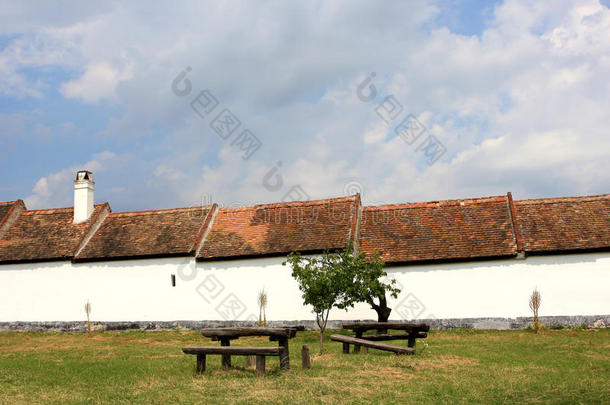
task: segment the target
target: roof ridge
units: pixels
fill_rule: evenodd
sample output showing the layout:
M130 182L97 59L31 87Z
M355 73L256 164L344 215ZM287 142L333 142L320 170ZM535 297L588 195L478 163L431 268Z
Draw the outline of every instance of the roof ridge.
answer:
M22 212L24 213L32 212L51 211L58 211L63 210L74 209L74 206L69 206L65 207L50 208L34 209L27 209ZM106 204L110 204L107 202L103 203L94 204L94 207L97 207L102 206Z
M548 197L538 198L519 200L515 200L515 204L528 204L543 203L548 204L565 202L576 201L592 201L599 200L610 199L610 194L600 194L598 195L580 196L558 197Z
M70 210L71 208L73 211L73 207L61 207L63 208L58 208L38 209L28 209L23 211L22 214L42 214L51 213Z
M376 206L364 206L363 209L368 211L375 210L396 209L419 208L445 206L453 206L462 203L474 204L488 202L496 202L506 201L506 195L496 196L480 197L459 199L443 200L438 200L422 202L414 202L382 205Z
M182 207L175 208L153 209L149 210L131 211L112 212L109 216L119 216L123 214L132 215L139 215L154 214L159 213L174 212L184 210L200 209L204 207L212 207L214 204L207 204L205 205L196 206Z
M273 203L258 204L247 206L225 207L219 207L219 211L227 210L236 211L243 211L255 209L257 208L262 209L270 209L280 207L302 206L323 205L329 202L352 202L356 197L356 195L352 196L341 197L322 199L314 200L296 201Z

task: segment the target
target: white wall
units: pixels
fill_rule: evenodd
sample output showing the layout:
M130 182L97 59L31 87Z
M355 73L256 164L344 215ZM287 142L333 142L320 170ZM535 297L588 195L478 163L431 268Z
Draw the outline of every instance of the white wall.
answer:
M519 317L532 315L528 305L529 296L534 288L538 288L542 297L540 316L565 315L605 315L610 313L610 295L607 288L610 283L610 253L588 254L545 256L535 256L522 260L513 259L507 260L404 267L388 269L388 273L404 285L403 291L412 293L426 308L419 318ZM401 307L394 302L394 309L400 311Z
M92 305L92 320L99 321L243 320L258 318L257 292L264 287L269 295L268 320L295 320L314 319L309 309L302 305L301 294L289 268L281 265L283 258L268 258L197 263L190 257L89 263L52 262L48 263L0 265L0 322L17 321L79 321L85 319L84 306L89 298ZM610 278L610 253L530 257L525 260L509 260L396 267L387 268L390 277L395 277L403 290L398 299L390 301L393 319L430 318L503 317L529 316L528 296L536 286L542 293L541 315L604 315L610 313L610 295L608 289ZM330 319L376 319L375 312L363 304L349 311L333 311ZM171 273L176 275L176 287L171 286Z

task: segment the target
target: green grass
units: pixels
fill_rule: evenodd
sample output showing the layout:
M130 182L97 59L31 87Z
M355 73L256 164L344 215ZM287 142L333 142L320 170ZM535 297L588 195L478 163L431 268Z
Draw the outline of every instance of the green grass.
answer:
M368 354L342 354L340 343L325 341L325 355L312 357L312 369L302 370L300 364L300 347L308 343L313 354L317 353L317 332L301 332L290 342L292 370L280 372L278 358L268 358L265 378L255 378L253 369L246 369L244 357L233 357L234 370L221 370L219 356L208 356L208 369L204 375L195 374L195 356L182 354L180 347L187 345L211 343L196 332L99 332L91 335L60 333L0 333L0 403L272 403L524 403L610 403L610 330L545 330L538 335L528 331L486 331L472 330L432 331L426 340L418 340L416 356L398 356L370 349ZM242 338L233 345L270 345L265 338Z

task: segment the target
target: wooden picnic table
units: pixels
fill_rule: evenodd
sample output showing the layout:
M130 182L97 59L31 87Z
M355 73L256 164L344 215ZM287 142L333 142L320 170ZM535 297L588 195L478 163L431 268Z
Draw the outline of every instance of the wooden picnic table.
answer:
M289 369L289 349L288 340L295 337L297 331L301 331L305 330L304 326L290 326L286 327L235 327L207 328L201 330L202 335L210 338L214 341L220 341L221 346L230 346L231 340L235 340L241 337L252 336L268 336L270 341L278 341L278 347L283 347L280 356L280 367L283 369ZM222 354L222 363L223 367L231 367L231 354Z
M415 348L416 338L425 338L429 329L429 325L424 324L397 322L346 322L341 325L343 329L353 330L356 338L374 341L401 340L407 340L409 348ZM404 331L404 334L395 334L387 333L388 330L397 330ZM378 334L368 335L363 334L370 330L377 330ZM354 345L354 352L360 352L360 345Z

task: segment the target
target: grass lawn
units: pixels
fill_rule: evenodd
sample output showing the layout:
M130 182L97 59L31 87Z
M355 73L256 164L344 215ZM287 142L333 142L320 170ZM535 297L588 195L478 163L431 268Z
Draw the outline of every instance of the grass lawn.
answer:
M487 331L471 330L431 331L427 340L418 340L416 356L399 356L370 349L368 354L342 354L340 343L325 341L326 354L312 357L312 369L301 370L300 349L303 344L309 344L312 354L317 353L317 332L300 332L290 342L292 370L280 372L278 357L267 359L267 376L255 379L254 369L246 369L244 357L233 357L234 370L220 369L220 356L208 356L208 368L203 376L195 374L195 357L181 353L181 346L212 343L195 332L98 332L91 335L60 333L0 333L0 403L248 403L453 403L457 402L498 403L526 402L539 403L610 403L610 330L567 329L563 330L546 330L537 335L529 331ZM243 338L233 343L237 345L269 345L265 338Z

